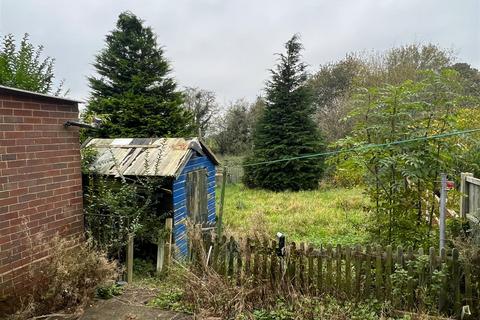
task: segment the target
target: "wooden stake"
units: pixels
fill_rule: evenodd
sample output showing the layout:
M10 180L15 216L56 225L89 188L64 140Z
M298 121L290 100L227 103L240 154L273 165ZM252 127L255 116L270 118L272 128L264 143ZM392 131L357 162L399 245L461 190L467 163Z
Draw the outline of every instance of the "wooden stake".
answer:
M223 166L222 179L222 184L220 200L219 211L217 223L217 232L218 236L221 236L223 229L223 215L224 207L225 191L226 185L227 171L227 167Z
M127 253L127 281L128 283L132 283L133 279L133 269L134 245L134 236L131 232L128 236Z
M157 273L161 273L163 269L164 262L165 248L165 239L162 237L161 236L158 240L157 247L157 252L156 271Z
M165 225L166 237L164 243L165 247L164 254L164 265L166 268L170 264L172 251L172 239L173 219L171 218L166 218Z

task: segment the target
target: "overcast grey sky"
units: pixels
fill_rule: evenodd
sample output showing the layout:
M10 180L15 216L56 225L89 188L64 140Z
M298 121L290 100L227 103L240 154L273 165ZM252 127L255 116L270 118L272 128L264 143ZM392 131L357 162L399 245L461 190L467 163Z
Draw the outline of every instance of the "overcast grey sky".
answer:
M104 45L105 35L113 29L118 13L128 9L143 19L157 33L159 43L165 47L167 58L171 61L175 76L180 86L196 86L215 91L221 103L244 97L251 100L260 93L268 76L268 68L272 67L275 61L274 53L282 51L284 42L295 33L300 33L305 47L304 56L312 71L321 64L342 58L347 52L365 50L384 50L390 47L412 42L430 42L454 49L461 61L465 61L480 68L480 0L293 0L289 1L279 0L180 0L158 1L84 0L71 1L61 0L0 0L0 34L12 33L19 37L28 31L34 44L44 44L46 54L56 59L56 76L66 80L66 87L71 89L71 97L87 99L89 91L86 77L94 72L91 64L95 55Z

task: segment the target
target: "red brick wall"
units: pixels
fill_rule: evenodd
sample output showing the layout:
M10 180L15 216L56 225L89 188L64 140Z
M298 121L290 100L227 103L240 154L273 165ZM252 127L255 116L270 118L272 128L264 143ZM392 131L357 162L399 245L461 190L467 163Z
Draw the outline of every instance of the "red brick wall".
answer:
M0 301L14 292L18 292L27 285L25 279L31 265L46 256L47 252L37 245L58 233L62 236L74 236L83 234L81 171L78 130L74 127L64 127L64 121L78 119L78 105L73 102L34 96L26 94L4 92L0 91Z

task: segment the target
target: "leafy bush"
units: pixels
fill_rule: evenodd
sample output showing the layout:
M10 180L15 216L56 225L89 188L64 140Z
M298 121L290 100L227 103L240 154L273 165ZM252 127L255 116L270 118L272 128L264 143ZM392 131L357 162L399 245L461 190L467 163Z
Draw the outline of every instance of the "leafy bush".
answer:
M154 276L156 271L156 266L150 261L137 258L134 259L133 268L134 276L139 279L148 278Z
M337 161L337 157L332 157L327 159L328 166L325 175L325 177L322 182L328 186L339 188L350 188L363 185L364 183L364 179L365 171L364 167L355 162L352 158L342 161Z
M438 297L440 293L446 277L445 266L443 263L440 270L434 270L431 279L427 281L426 278L412 276L413 274L418 275L425 275L429 273L429 256L423 255L414 260L408 261L405 269L402 265L395 264L395 272L391 274L392 288L393 288L392 295L394 305L400 307L406 305L410 301L414 301L419 311L431 313L438 313ZM418 289L414 292L408 291L409 283L413 287ZM414 273L409 274L408 269L412 269Z
M164 309L181 312L191 313L191 309L183 300L184 296L184 292L182 289L173 287L174 288L169 288L160 292L159 295L149 302L148 305Z
M96 158L98 153L96 150L90 147L85 147L80 150L81 154L81 160L82 158L81 165L81 169L83 174L88 174L90 171L90 167Z
M156 243L160 237L164 235L164 226L165 218L172 212L161 209L162 193L161 189L164 184L164 178L139 178L133 180L115 179L91 174L86 177L88 181L87 186L84 191L85 204L84 208L86 220L87 234L96 247L106 251L110 256L114 256L121 260L123 251L125 247L130 233L135 234L136 239Z
M335 159L348 168L362 167L365 174L365 182L366 192L370 198L375 219L370 226L372 238L386 244L411 245L415 247L431 245L435 242L433 228L433 216L436 202L433 198L434 194L439 192L440 172L447 172L452 175L456 175L457 164L456 160L464 151L461 146L466 142L462 137L444 137L440 139L421 140L425 137L455 131L459 126L457 113L465 105L467 98L463 96L458 73L453 70L446 69L436 73L432 71L419 73L417 81L406 81L398 85L389 85L364 89L355 97L357 106L351 115L359 118L357 126L351 136L338 142L337 146L341 148L358 148L356 153L340 154ZM401 144L394 142L409 139L413 141Z

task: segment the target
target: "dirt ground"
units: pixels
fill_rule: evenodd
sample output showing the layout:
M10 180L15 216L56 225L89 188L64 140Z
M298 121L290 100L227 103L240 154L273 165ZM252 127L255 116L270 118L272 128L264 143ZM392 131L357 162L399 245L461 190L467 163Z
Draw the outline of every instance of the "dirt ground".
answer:
M78 320L168 320L188 320L193 319L193 317L185 314L162 310L146 306L147 302L154 298L157 290L141 288L143 289L129 288L127 287L122 295L106 300L97 300L90 306L86 308L84 313Z

